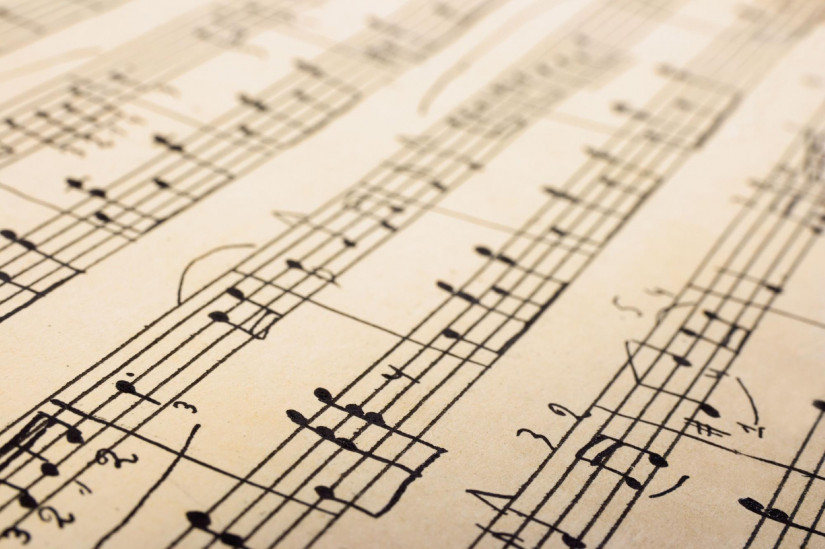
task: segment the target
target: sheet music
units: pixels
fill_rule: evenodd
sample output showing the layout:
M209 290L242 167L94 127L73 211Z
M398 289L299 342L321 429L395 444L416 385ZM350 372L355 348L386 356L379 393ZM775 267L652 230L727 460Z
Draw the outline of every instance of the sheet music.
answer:
M442 548L825 547L825 250L825 3L815 0L131 0L4 1L0 5L0 339L3 379L0 407L0 547Z

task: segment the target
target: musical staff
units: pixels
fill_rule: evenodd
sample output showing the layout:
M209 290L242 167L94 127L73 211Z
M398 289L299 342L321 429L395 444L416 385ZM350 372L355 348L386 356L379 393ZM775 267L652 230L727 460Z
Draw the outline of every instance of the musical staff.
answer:
M24 233L26 239L53 250L52 254L71 267L62 272L47 269L9 246L0 247L0 267L10 280L0 291L0 323L66 283L79 271L87 271L174 216L270 160L274 155L305 140L413 66L413 60L384 58L380 64L364 57L364 48L374 44L389 44L385 29L371 26L310 61L296 60L293 72L253 96L240 92L237 103L224 114L196 129L183 140L155 133L151 142L160 153L115 180L87 191L87 197L42 220ZM275 0L243 4L232 8L218 4L182 17L123 47L66 79L59 79L34 99L41 102L32 116L32 97L28 93L21 105L5 105L7 132L0 131L0 141L16 152L0 164L0 170L47 145L65 152L83 152L81 141L101 145L100 130L110 130L125 119L124 106L220 53L211 42L206 46L190 32L203 19L209 20L221 12L220 20L244 25L244 38L281 19L293 2ZM502 0L453 0L450 18L440 14L433 5L447 6L433 0L415 0L400 9L389 19L396 28L427 29L418 33L419 62L458 38L474 21L493 10ZM120 68L123 59L150 43L155 54L127 72ZM162 46L166 44L191 52L170 72ZM52 115L50 105L71 105L84 119L63 122L64 116Z
M822 318L820 241L825 228L825 73L816 53L822 50L825 7L819 0L588 0L580 3L545 3L531 0L219 0L168 7L142 0L116 11L118 3L76 1L77 7L111 12L86 24L127 28L137 6L160 5L153 19L167 21L125 42L115 36L92 37L105 53L65 71L15 79L0 106L0 332L6 390L0 399L0 543L15 547L567 547L577 549L612 546L817 546L825 536L825 396L818 371ZM14 6L21 25L59 29L37 6L58 9L52 0ZM69 44L72 30L47 43Z
M636 504L679 442L692 434L694 439L732 436L718 427L718 420L727 416L708 403L721 383L731 383L730 375L750 336L777 300L821 233L823 200L820 174L813 174L804 167L822 153L818 146L822 133L821 108L765 181L783 180L780 187L756 190L695 273L641 344L637 346L588 410L588 419L577 419L524 485L484 528L471 547L503 546L538 547L549 544L558 528L570 533L577 542L592 547L606 545ZM761 517L746 547L750 546L766 519L784 524L776 546L790 527L815 536L816 529L795 524L789 514L774 507L776 496L765 506L748 496L738 500L742 506ZM606 450L596 458L585 459L593 440L606 440L635 449L631 458L616 459ZM795 218L776 207L799 192L812 193ZM518 544L489 538L489 531L506 531ZM780 166L792 170L792 177L782 178ZM795 459L784 474L786 479L799 463ZM645 464L644 456L655 457L660 463ZM600 470L610 471L621 478L606 478ZM819 465L809 474L818 475ZM677 309L679 303L691 304ZM707 376L710 371L722 374Z
M76 23L114 9L129 2L129 0L101 0L64 2L57 0L7 0L0 8L0 33L3 37L3 42L0 46L0 55L4 55L29 44L43 37L64 29Z
M605 35L593 51L584 33L625 16L629 24L611 35L616 44L626 45L654 29L659 17L666 15L670 2L664 1L643 20L621 7L594 6L569 23L560 38L551 35L489 86L468 100L470 104L489 103L489 114L456 129L452 113L423 134L432 147L406 146L362 179L353 188L305 218L191 298L154 324L147 333L94 368L96 379L106 379L126 371L136 374L128 387L136 387L146 375L165 380L153 389L140 389L139 394L162 404L158 406L144 398L133 399L135 393L114 388L115 377L105 386L96 381L85 399L80 385L53 396L76 407L83 403L84 414L105 415L109 424L130 416L130 422L144 423L165 413L171 403L180 400L184 393L174 396L168 391L179 391L215 370L207 357L223 356L222 362L253 341L265 338L279 322L323 289L337 282L351 266L404 229L445 196L477 172L511 141L520 130L536 119L562 97L599 77L602 70L611 70L617 49L607 47ZM401 478L388 478L376 484L377 500L373 505L351 500L342 510L357 506L375 515L383 514L397 502L415 476L408 471L421 471L442 451L426 441L424 457L408 466ZM281 503L321 501L306 508L310 511L322 508L337 517L343 511L327 509L322 503L341 502L343 489L334 481L306 487L306 495L287 495L292 489L265 490L262 494L285 494L275 498ZM578 68L565 59L558 79L530 71L558 59L559 53L581 48L587 50ZM522 123L494 136L474 129L510 119L515 108L522 111ZM474 355L473 349L454 345L447 356L481 365L489 364L491 357ZM507 340L485 345L494 354L504 352L518 334L512 333ZM207 521L199 514L190 525L191 531L205 532ZM426 324L410 337L431 341ZM521 85L513 87L500 86L499 82L511 82L515 73L523 76ZM545 290L550 299L563 286L554 281ZM380 411L390 433L403 432ZM345 492L358 496L363 488L360 480ZM503 321L524 330L524 321L514 321L504 314ZM102 428L88 436L110 437L110 429ZM211 532L237 532L229 524ZM436 350L446 345L441 341L432 341L428 345ZM519 271L518 266L498 261L497 265ZM533 97L531 111L525 111L526 97ZM22 473L26 465L20 464L9 474ZM313 442L316 446L326 439L315 434ZM81 475L86 468L80 460L81 468L70 476ZM476 342L475 331L462 338ZM449 334L459 326L439 328ZM123 395L133 398L124 408ZM571 82L568 70L580 76ZM532 282L540 278L537 274L527 274ZM197 511L211 517L212 509ZM518 287L507 299L516 299ZM245 479L236 486L250 486ZM3 512L16 512L6 505ZM464 112L463 104L455 112ZM71 475L67 472L58 483Z

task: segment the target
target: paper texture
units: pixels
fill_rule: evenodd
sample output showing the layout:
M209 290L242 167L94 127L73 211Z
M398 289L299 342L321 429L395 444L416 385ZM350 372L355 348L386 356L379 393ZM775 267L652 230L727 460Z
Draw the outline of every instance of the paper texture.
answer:
M0 0L0 546L63 548L592 548L825 547L825 4L820 0L117 0Z

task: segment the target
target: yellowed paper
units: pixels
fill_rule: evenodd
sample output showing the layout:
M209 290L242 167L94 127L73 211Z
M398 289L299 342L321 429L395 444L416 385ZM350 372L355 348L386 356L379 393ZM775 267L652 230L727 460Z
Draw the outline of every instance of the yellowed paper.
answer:
M448 548L825 547L825 249L825 4L819 0L400 0L110 1L0 1L0 414L0 546L40 547Z

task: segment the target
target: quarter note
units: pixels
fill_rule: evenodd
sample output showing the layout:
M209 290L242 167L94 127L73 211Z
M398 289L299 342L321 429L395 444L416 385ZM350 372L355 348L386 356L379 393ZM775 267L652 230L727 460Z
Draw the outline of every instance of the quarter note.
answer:
M187 511L186 518L192 528L211 534L213 536L224 545L235 548L245 548L244 539L240 536L226 531L218 532L210 528L212 523L211 517L207 513L200 511Z
M620 471L611 467L606 464L609 460L619 449L628 448L639 453L645 454L650 464L657 468L663 468L669 465L666 459L659 454L606 435L600 434L595 436L584 446L576 452L576 458L600 469L604 469L613 473L621 477L625 484L634 490L641 490L643 484L628 473ZM586 457L587 452L603 443L608 442L607 447L599 451L591 458Z

